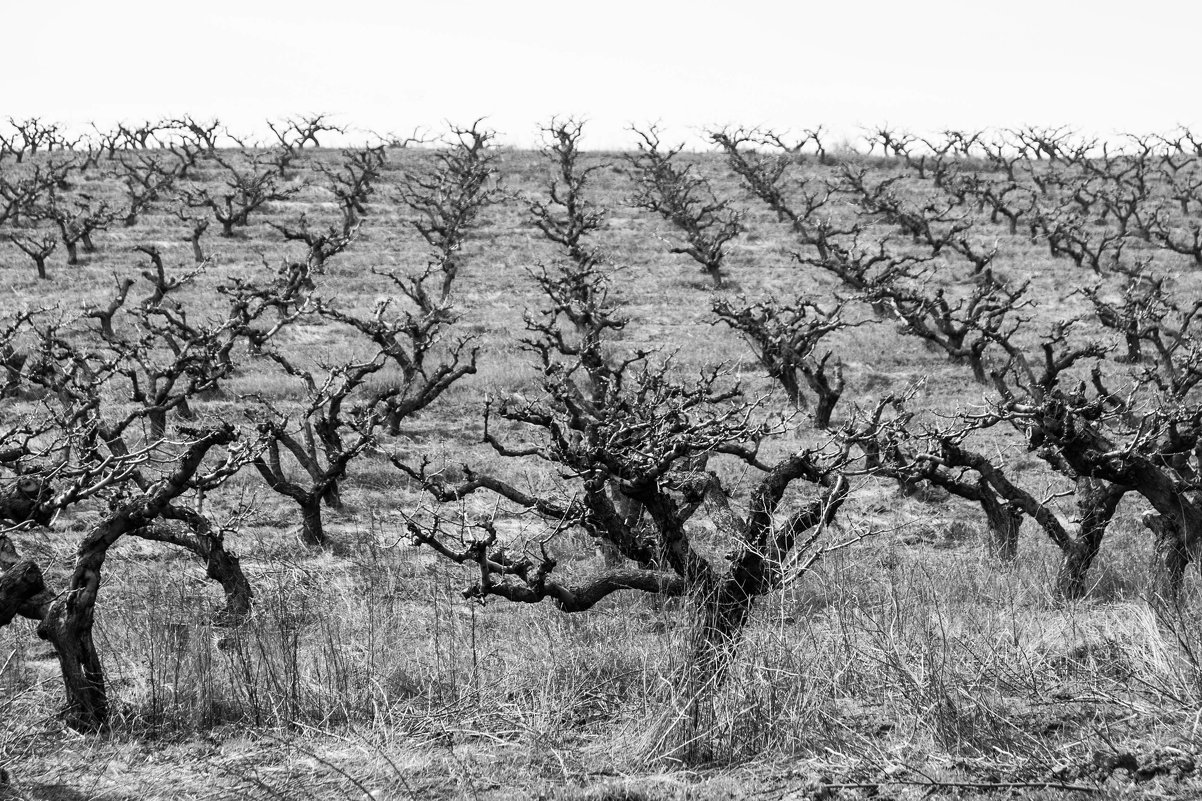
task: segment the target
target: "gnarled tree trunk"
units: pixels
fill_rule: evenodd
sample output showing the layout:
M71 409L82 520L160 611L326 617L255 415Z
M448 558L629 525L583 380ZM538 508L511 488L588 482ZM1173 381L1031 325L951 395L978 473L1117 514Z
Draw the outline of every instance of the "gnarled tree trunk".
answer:
M107 516L86 536L78 549L75 568L67 591L52 603L38 630L39 637L53 644L57 652L63 677L66 701L63 717L68 726L78 731L96 731L104 728L108 721L108 702L102 665L92 637L95 605L101 583L101 571L109 548L123 534L136 527L139 522L126 510L120 510Z
M1079 531L1064 550L1064 560L1058 573L1056 587L1056 596L1066 600L1078 600L1086 595L1088 588L1087 575L1094 559L1099 551L1104 535L1122 497L1127 491L1125 487L1089 478L1082 478L1077 481L1077 503L1080 514Z
M1154 534L1153 548L1154 552L1149 589L1149 603L1160 612L1168 613L1177 610L1185 573L1191 558L1178 523L1165 515L1149 513L1143 517L1144 524Z
M987 526L986 547L988 555L1005 563L1012 563L1017 560L1019 533L1022 521L1022 514L1020 510L1002 501L983 478L977 483L980 493L979 502L987 518Z
M756 597L737 577L730 577L709 587L699 588L693 594L697 615L697 626L694 634L692 662L695 667L694 677L701 687L708 684L720 685L724 681L727 667L749 617Z
M311 494L299 502L302 512L302 522L300 534L300 540L305 546L315 548L324 548L329 544L324 531L322 516L322 496L318 494Z
M824 430L828 429L833 411L839 400L845 387L842 362L836 361L832 375L828 375L826 367L831 354L829 351L821 360L812 363L809 359L803 364L802 369L807 381L817 397L817 402L814 417L815 428Z
M36 475L25 475L0 487L0 519L16 522L33 521L45 526L50 522L51 514L43 508L44 502L49 498L50 490L49 484Z
M17 614L31 620L42 620L55 596L53 592L43 586L41 590L33 592L20 601L16 610ZM6 536L0 534L0 573L7 574L24 563L11 540Z
M73 572L66 591L50 604L38 629L39 636L53 644L57 652L63 677L66 701L63 717L69 727L82 732L101 730L108 725L108 701L102 665L92 636L95 606L101 583L101 572L109 549L120 537L152 524L165 510L170 511L170 502L182 493L212 447L232 442L236 431L228 424L209 431L190 445L177 459L171 473L144 496L125 500L106 516L86 535L78 548Z
M35 563L29 560L24 560L0 573L0 627L7 625L26 608L30 600L42 593L45 588L41 571Z

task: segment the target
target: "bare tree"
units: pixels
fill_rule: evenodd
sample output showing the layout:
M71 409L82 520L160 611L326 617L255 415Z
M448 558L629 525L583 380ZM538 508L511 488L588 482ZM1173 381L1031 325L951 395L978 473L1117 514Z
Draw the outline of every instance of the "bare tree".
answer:
M287 179L287 172L300 156L303 149L308 145L320 147L318 136L326 132L343 133L343 129L329 122L326 114L287 118L279 121L268 120L267 124L278 144L270 158L277 169L281 179Z
M447 345L441 343L443 336L456 319L453 307L428 287L429 282L437 280L445 288L444 276L436 276L433 266L413 277L393 272L379 273L389 279L397 295L379 301L372 314L365 316L341 310L336 304L327 301L319 303L318 310L322 315L355 329L375 344L382 359L397 370L398 379L382 381L383 387L372 392L372 407L378 407L387 432L394 436L400 433L403 421L430 405L444 392L465 376L476 372L476 351L465 338Z
M45 213L59 229L62 241L68 253L67 264L73 266L80 263L79 252L94 253L97 249L92 237L95 232L105 230L113 222L117 215L106 201L95 202L91 197L81 196L68 207L65 202L53 198L46 208Z
M173 209L172 213L189 227L188 240L192 247L194 263L199 264L205 263L207 257L201 244L201 240L211 224L212 220L208 215L194 215L189 213L190 206L184 203Z
M1202 376L1202 356L1189 333L1196 315L1188 314L1181 328L1159 338L1162 346L1154 350L1156 361L1137 377L1134 386L1120 395L1111 389L1095 365L1086 381L1077 381L1071 371L1080 363L1100 358L1106 352L1100 343L1070 341L1071 324L1060 324L1044 339L1042 364L1028 359L1014 343L1002 343L1011 357L1006 369L996 373L993 380L1000 396L991 418L1008 423L1021 432L1037 455L1058 472L1074 480L1089 479L1100 493L1108 484L1143 497L1155 511L1143 519L1153 533L1158 558L1152 584L1152 601L1158 605L1175 605L1186 567L1192 560L1202 519L1202 501L1195 489L1200 466L1192 445L1200 434L1193 398Z
M909 425L914 415L902 409L901 398L889 400L900 412L891 422L865 427L869 435L856 439L869 456L869 466L875 474L896 479L904 492L916 495L923 481L980 506L987 520L986 548L990 556L1007 563L1017 559L1020 527L1024 517L1033 520L1064 556L1053 587L1056 597L1073 600L1083 598L1088 590L1088 571L1101 548L1102 540L1127 487L1085 477L1076 477L1072 485L1078 513L1076 521L1067 520L1056 510L1055 501L1061 493L1041 491L1052 483L1049 476L1040 476L1041 492L1019 485L1000 458L988 456L966 444L969 437L982 428L990 428L999 421L994 417L965 415L915 433Z
M92 329L92 341L84 347L60 338L54 340L55 360L70 362L74 371L92 381L79 392L104 384L111 395L129 399L121 413L108 416L97 423L97 433L112 447L134 427L145 428L145 439L153 444L167 437L169 416L173 413L188 421L196 417L189 402L200 393L212 391L230 374L228 321L198 327L187 324L187 312L181 309L172 311L161 305L129 305L127 301L134 279L116 279L116 291L107 306L94 305L84 309L84 318L99 320L99 330ZM60 396L64 389L52 387ZM114 321L121 315L120 326Z
M7 121L8 131L0 134L0 162L5 154L11 155L17 163L22 163L26 157L34 157L40 152L51 152L57 147L63 149L65 142L57 124L46 122L38 118L16 119L10 116Z
M555 342L561 355L580 358L590 378L604 376L611 368L610 355L603 351L606 340L625 326L626 322L608 296L608 281L602 268L604 256L592 238L603 226L606 210L596 205L590 191L594 175L606 166L602 164L585 167L581 164L581 140L584 123L570 119L552 121L542 132L547 143L542 154L553 170L546 186L546 199L531 199L528 204L535 225L547 240L555 245L567 259L540 268L533 276L539 287L552 303L549 313L551 322L539 328L544 340ZM560 315L571 324L575 345L555 334ZM603 386L594 383L588 390L594 394L604 392Z
M268 120L267 125L281 145L299 148L308 146L321 147L318 137L325 133L345 133L343 128L332 123L328 119L329 115L324 113L290 117L276 122Z
M787 223L798 243L806 248L813 248L822 262L830 259L836 250L848 251L847 237L855 241L862 232L863 225L855 220L848 222L838 219L831 203L835 190L827 180L819 177L799 175L797 159L789 152L780 150L779 137L772 133L758 130L728 129L710 133L710 138L725 154L729 166L740 178L746 190L770 209L782 223ZM806 254L799 253L795 256L803 263L809 263Z
M333 192L343 216L342 225L344 233L348 233L368 214L367 203L374 191L374 185L381 179L385 161L384 145L342 151L342 159L337 168L319 162L314 168L326 176L328 188Z
M306 388L306 397L293 422L288 411L280 409L263 397L257 398L261 409L251 413L266 444L265 452L255 457L253 464L270 488L299 504L302 515L300 541L308 547L323 548L330 544L322 521L322 505L337 509L342 507L339 485L352 461L374 443L374 432L382 420L378 405L365 395L358 401L353 397L368 379L385 365L385 359L379 354L369 361L331 366L319 383L311 371L300 368L277 351L268 355L289 374L303 381ZM304 484L291 478L282 454L288 453L304 473Z
M986 269L966 298L954 299L942 287L929 294L898 282L882 284L871 290L870 297L879 302L888 303L898 319L902 321L902 333L914 336L947 353L949 359L965 362L971 367L974 379L980 383L989 383L989 371L985 356L990 347L1010 339L1025 320L1014 313L1028 303L1024 299L1030 281L1012 287Z
M678 157L683 147L663 149L657 129L653 126L645 130L633 129L638 136L638 153L627 157L637 183L637 190L631 202L638 207L654 212L674 226L685 240L683 244L673 246L669 252L687 255L699 264L716 288L722 286L727 247L743 230L739 215L726 200L720 200L714 194L707 180L690 166L682 166Z
M536 516L543 524L529 542L502 542L490 520L468 520L449 529L441 512L427 520L411 519L407 525L412 536L446 558L477 568L479 578L464 595L484 599L492 595L530 604L550 598L567 613L589 609L612 593L627 590L692 598L699 622L694 652L701 682L721 676L731 649L738 642L756 598L780 586L786 577L802 573L823 551L815 545L847 495L848 483L840 472L846 461L846 449L800 451L773 464L758 460L759 444L776 430L769 424L754 421L759 403L747 400L715 370L686 381L676 380L670 362L653 364L644 351L590 365L582 355L569 356L575 325L553 295L545 314L530 318L527 346L540 357L544 398L532 401L514 395L486 405L484 440L500 457L551 464L564 484L558 491L528 490L468 464L463 483L450 482L424 464L414 465L394 456L394 464L423 485L440 502L456 502L474 493L489 493ZM547 545L558 533L575 528L608 542L643 569L612 567L574 582L555 576L558 563ZM731 509L731 493L705 464L717 454L728 454L764 473L751 489L745 516ZM733 550L721 563L693 545L690 535L690 520L705 507ZM634 526L620 513L609 490L614 487L646 509L647 526ZM786 489L795 483L812 486L815 495L778 517ZM497 428L496 418L525 433L522 444L512 444ZM795 552L803 555L800 563L788 561Z
M84 309L84 317L99 320L101 327L101 335L110 340L116 337L112 324L113 318L125 303L129 290L134 283L134 278L118 279L115 275L116 291L108 306L102 307L97 304L88 305Z
M1072 140L1075 135L1073 131L1066 126L1051 127L1029 126L1024 128L1014 129L1008 132L1018 146L1022 148L1024 155L1038 161L1046 159L1051 162L1067 159L1073 151Z
M137 245L134 250L146 256L150 261L150 269L142 269L141 274L153 287L151 294L144 299L140 304L143 308L154 309L161 307L169 294L176 291L196 278L204 269L204 263L180 276L168 277L161 253L157 247L145 245Z
M1157 214L1148 219L1146 229L1151 241L1156 247L1191 258L1195 266L1202 266L1202 224L1193 219L1187 219L1178 224L1171 222L1162 214Z
M239 167L232 159L214 154L210 156L224 171L223 189L215 193L208 188L194 185L182 188L179 195L186 205L192 208L207 208L222 227L221 236L234 237L234 228L248 226L250 215L270 203L288 199L298 191L297 187L280 186L278 174L273 170L264 170L253 159L244 167Z
M357 225L349 228L332 226L316 230L311 226L306 214L302 213L295 224L267 223L282 235L285 240L303 243L307 248L306 260L307 268L314 273L320 273L324 271L327 260L344 251L352 242L358 230Z
M11 242L33 260L39 279L48 280L49 277L46 270L46 260L57 247L58 239L48 232L37 236L30 234L19 235L13 234L9 236Z
M844 389L843 366L837 359L832 370L828 372L832 351L828 350L821 356L814 355L821 340L830 333L846 328L849 324L842 315L844 304L839 300L829 309L823 309L815 301L803 296L791 302L781 303L769 300L750 304L744 302L737 305L726 299L716 299L712 309L719 319L743 335L770 376L779 383L794 406L803 409L809 406L801 387L803 379L815 396L814 425L821 429L829 429L831 415Z
M1018 231L1019 221L1030 216L1037 206L1039 200L1029 189L1014 181L1002 182L990 181L978 175L962 176L961 185L966 191L973 194L979 198L979 204L982 209L987 205L990 211L990 221L996 225L999 221L999 217L1006 217L1010 235L1016 235Z
M1129 239L1125 232L1105 230L1099 233L1089 231L1079 214L1061 211L1039 216L1038 220L1046 239L1052 258L1067 256L1078 266L1088 266L1095 274L1122 269L1122 256Z
M46 405L47 426L38 436L27 436L15 451L22 477L4 514L10 519L47 525L59 509L100 501L106 510L86 532L78 550L72 574L62 594L46 591L26 600L17 612L39 622L38 635L54 644L63 674L67 705L64 716L69 726L85 732L103 728L108 722L108 699L100 657L92 635L92 624L107 551L121 536L133 536L181 546L203 561L207 574L221 582L228 598L222 620L235 625L247 616L252 593L235 557L224 548L223 531L198 512L179 505L177 501L186 492L202 493L216 488L251 460L253 448L235 444L236 431L227 424L177 428L172 439L153 432L143 439L138 423L154 416L161 408L147 403L108 406L111 398L137 384L138 366L127 363L119 336L103 337L104 347L93 347L85 333L59 321L34 327L49 355L46 369L28 372L27 379L48 389L56 403ZM138 345L151 350L144 337Z
M16 171L0 173L0 226L10 225L16 226L41 216L41 211L56 186L62 181L69 167L63 163L51 162Z
M989 266L996 253L996 248L988 249L975 242L970 235L975 227L972 217L955 213L956 203L941 205L932 202L922 205L902 200L893 188L899 179L895 177L887 179L871 187L866 181L867 172L864 168L854 169L845 165L841 171L842 184L865 212L893 224L912 237L914 243L926 245L934 256L939 256L945 249L955 252L971 263L974 274L979 274Z
M189 436L175 456L158 458L164 468L159 479L134 492L129 481L120 480L136 467L144 469L151 452L134 452L112 461L84 484L77 479L71 484L76 498L100 492L101 486L120 486L127 494L124 500L114 494L111 510L96 523L80 543L73 572L62 594L37 614L41 616L38 635L53 644L59 657L67 697L64 718L70 727L83 731L97 730L107 725L109 710L103 667L92 634L94 612L102 577L102 569L109 549L123 536L154 536L158 518L187 515L173 513L173 501L189 490L214 488L239 469L245 460L245 451L228 449L216 465L205 465L210 450L230 448L236 433L229 425L199 429ZM211 538L204 547L211 550L219 543Z
M215 119L201 121L189 116L168 120L163 126L178 132L189 141L207 155L212 155L218 150L220 139L224 129L220 121ZM189 165L195 162L189 159Z
M804 129L794 137L788 137L772 131L763 131L760 135L762 141L773 145L796 159L801 159L808 155L811 151L820 165L829 165L835 162L828 153L824 141L829 133L820 126L813 129Z
M140 215L173 186L178 175L177 165L167 163L167 158L158 153L150 153L138 152L130 157L117 160L117 173L124 181L127 192L127 209L122 222L127 228L135 225Z
M125 149L132 150L146 150L161 144L159 136L163 128L163 123L148 121L132 124L119 123L116 130L117 135L123 143Z
M616 366L612 353L605 351L607 340L626 326L627 321L609 297L604 255L593 237L602 229L607 211L595 203L590 189L595 175L609 165L601 163L586 167L582 163L581 145L584 123L570 119L553 119L542 130L544 141L543 156L550 169L545 198L528 199L529 208L536 227L558 249L560 257L531 274L551 304L541 322L527 316L527 326L542 333L544 341L554 342L560 356L579 359L586 368L581 378L594 402L600 402ZM612 484L608 489L613 502L629 526L634 526L644 510ZM623 556L613 543L601 539L597 547L608 567L622 564ZM571 326L571 337L559 333L560 317ZM550 353L541 353L544 363L549 363Z
M458 251L462 248L468 232L484 209L500 200L501 193L496 181L497 171L497 156L492 147L495 132L480 128L481 120L466 128L453 128L447 146L436 152L434 169L426 174L410 176L400 188L400 200L418 216L411 222L431 248L430 262L444 275L439 304L448 300L458 269Z
M528 203L534 222L545 238L560 248L570 260L584 270L599 264L602 259L600 251L590 240L602 227L607 212L593 202L588 190L596 173L608 165L598 164L588 167L582 166L580 147L584 122L570 119L554 119L541 130L545 143L542 156L551 165L551 175L546 185L546 199L530 199Z
M1160 337L1160 328L1173 312L1186 315L1188 329L1188 317L1197 314L1199 306L1184 311L1171 301L1164 289L1164 278L1148 275L1133 276L1125 282L1120 300L1116 302L1105 297L1101 286L1082 289L1081 293L1091 302L1102 325L1122 335L1126 348L1125 362L1136 363L1143 361L1142 345L1146 342L1155 343Z
M283 330L316 309L313 297L314 286L304 265L286 263L270 280L232 278L217 287L217 291L228 299L230 305L225 319L220 325L224 343L219 352L222 365L231 366L230 354L235 343L245 341L251 354L255 356L265 356L264 348ZM182 319L172 321L189 330L198 330Z

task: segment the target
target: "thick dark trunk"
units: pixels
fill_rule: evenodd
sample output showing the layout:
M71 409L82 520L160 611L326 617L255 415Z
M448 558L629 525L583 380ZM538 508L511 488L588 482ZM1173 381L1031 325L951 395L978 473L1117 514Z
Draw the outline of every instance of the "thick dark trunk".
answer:
M1164 515L1149 514L1144 517L1144 524L1152 531L1154 538L1154 556L1149 587L1149 601L1155 609L1166 613L1177 610L1186 569L1190 561L1190 556L1177 523Z
M733 657L752 608L755 597L739 590L735 581L724 581L718 586L693 594L696 619L691 648L691 658L686 667L681 686L686 704L686 727L683 734L679 757L687 763L694 764L708 762L714 758L710 733L713 728L713 700L728 676Z
M53 644L58 656L63 677L66 701L63 717L68 727L83 732L99 731L108 725L108 705L103 670L92 636L95 606L101 582L101 571L109 549L115 541L128 531L134 518L123 511L117 511L101 522L85 537L78 550L74 571L68 589L51 604L38 628L39 637Z
M1021 511L1000 500L991 488L980 481L980 504L986 514L988 525L986 545L988 555L1005 563L1012 563L1017 560L1019 535L1022 519Z
M226 444L234 438L233 427L228 426L213 430L190 446L177 462L171 481L160 484L156 492L143 499L131 499L101 520L84 538L78 549L72 576L66 591L50 604L38 629L39 636L53 644L58 655L64 681L66 704L63 717L70 728L83 732L99 731L108 725L108 707L103 670L92 636L95 606L101 584L101 572L109 549L120 537L147 525L157 517L172 499L187 489L187 482L200 466L208 450L216 444Z
M1077 481L1077 504L1080 515L1078 534L1064 551L1064 559L1057 577L1056 596L1065 600L1078 600L1086 595L1088 588L1088 572L1100 548L1107 528L1125 491L1121 486L1089 478L1082 478Z
M92 638L92 630L95 594L71 592L54 602L38 629L39 636L54 646L58 656L63 677L66 699L63 717L68 727L81 732L97 731L106 727L108 722L108 706L103 669Z
M225 548L223 536L204 515L187 507L171 506L163 513L166 519L182 522L184 530L174 527L149 526L133 533L138 537L175 545L189 551L205 562L207 577L219 583L222 587L226 598L224 610L216 615L214 622L220 625L239 626L250 613L254 593L237 557Z
M828 374L826 369L830 355L829 351L822 359L812 363L808 361L801 367L811 389L817 397L817 402L814 415L815 427L825 430L829 428L832 413L840 398L845 386L842 362L836 362L832 374Z
M321 494L322 502L329 508L336 510L341 510L344 506L343 500L341 494L341 484L337 481L332 481L329 487Z
M389 436L397 436L401 433L400 428L401 416L394 405L389 404L384 413L384 427Z
M615 510L622 519L623 525L632 532L638 528L643 511L642 504L623 493L616 483L611 483L608 488L608 494ZM621 550L616 543L606 539L598 539L597 544L597 552L607 568L619 567L625 563ZM656 567L655 562L648 562L640 566L647 569Z
M837 403L841 396L841 391L826 393L819 396L814 415L814 420L816 428L824 430L829 428L833 411Z
M320 495L313 495L301 502L302 516L302 524L299 538L304 546L312 548L325 548L328 543L324 531L322 517L322 500Z
M727 669L751 611L755 596L748 593L732 580L726 580L717 587L699 592L696 598L698 621L693 644L693 664L695 668L695 677L699 687L708 685L719 686L725 679Z
M46 268L46 257L35 257L34 258L39 280L48 280L48 276Z
M42 572L34 562L26 560L0 573L0 628L6 625L26 608L29 601L45 590Z
M149 424L149 431L150 441L154 442L161 441L165 436L167 411L159 407L148 410L147 417Z
M222 625L235 626L240 625L249 616L254 595L249 582L241 568L239 559L224 549L222 542L217 541L208 554L206 575L210 578L220 583L226 596L225 608L214 622Z
M49 523L51 516L43 507L43 503L50 497L51 488L47 482L34 476L26 475L11 483L0 485L0 520L6 520L16 523L31 521L44 525Z
M77 244L73 241L64 241L64 244L67 250L68 256L66 263L71 266L75 266L79 263L78 250Z
M38 628L39 637L53 644L58 656L64 683L66 702L63 717L68 727L83 732L95 731L105 728L108 722L108 705L103 670L92 636L95 603L100 584L100 571L109 546L119 536L123 526L111 519L87 537L81 546L69 590L52 603Z
M194 231L190 239L195 263L199 264L204 262L205 256L201 244L201 238L204 232L203 230Z
M1097 532L1097 536L1082 536L1073 541L1067 550L1057 576L1055 591L1056 596L1064 600L1078 600L1086 596L1088 589L1088 572L1094 559L1100 550L1101 532Z
M1129 363L1138 363L1142 360L1141 341L1137 334L1127 333L1125 336L1127 351L1127 355L1123 360Z
M1183 487L1171 467L1140 455L1137 451L1118 461L1095 455L1114 446L1108 439L1086 431L1077 432L1072 448L1061 448L1061 452L1072 468L1083 474L1091 474L1139 493L1154 507L1155 512L1144 515L1144 524L1154 533L1157 561L1153 569L1150 598L1154 605L1174 605L1182 584L1185 569L1191 560L1193 551L1202 547L1202 506L1195 491Z
M51 603L55 600L56 594L51 590L44 587L40 591L34 592L19 603L16 612L21 616L31 620L43 620ZM20 557L10 539L4 535L0 535L0 575L13 570L25 562Z
M604 539L598 539L596 548L597 554L601 557L603 564L606 568L614 568L619 567L625 562L618 546L611 541Z
M791 367L787 366L776 371L776 376L785 392L788 399L795 409L808 409L808 403L804 396L800 393L800 387L796 373Z
M64 720L71 729L87 732L101 730L108 724L108 703L103 670L93 639L94 610L100 584L100 573L109 546L129 528L130 520L118 514L90 533L81 546L69 591L50 602L44 589L34 591L17 611L26 616L43 619L38 628L39 636L53 644L60 662L66 698ZM169 511L168 515L192 524L194 536L157 536L146 529L135 529L131 532L152 539L179 544L205 558L208 576L220 582L227 596L225 613L218 623L237 625L248 615L253 594L236 558L225 550L220 538L203 518L186 510ZM2 575L6 580L11 570Z
M983 355L975 353L969 356L969 360L974 380L980 384L990 384L991 380L987 371L985 361Z

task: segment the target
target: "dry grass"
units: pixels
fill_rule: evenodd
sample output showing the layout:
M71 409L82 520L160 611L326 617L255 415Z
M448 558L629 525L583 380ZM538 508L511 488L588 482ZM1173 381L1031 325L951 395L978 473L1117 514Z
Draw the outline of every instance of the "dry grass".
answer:
M840 521L843 532L883 532L832 557L759 607L724 687L694 687L684 660L691 622L676 603L617 596L591 612L568 617L547 606L471 605L458 596L465 575L406 543L399 521L422 500L381 458L358 462L341 512L328 512L329 531L343 546L336 555L310 556L295 546L296 510L247 474L234 481L215 509L251 499L254 512L230 545L241 555L258 596L253 620L242 630L224 630L205 623L220 595L183 556L144 542L123 542L110 555L96 624L117 718L109 735L85 738L64 731L52 716L61 692L52 653L25 622L0 630L0 759L18 779L8 794L18 798L527 798L591 799L918 797L933 788L970 795L993 783L1027 783L1013 792L1032 799L1089 793L1100 798L1197 797L1194 756L1202 749L1202 628L1193 615L1157 621L1143 602L1148 543L1127 504L1107 539L1088 600L1064 607L1050 597L1058 554L1033 528L1024 531L1021 559L1005 571L982 557L980 512L955 502L933 505L899 497L884 483L859 486ZM408 426L397 444L411 454L513 470L478 445L482 400L489 392L537 391L529 357L512 345L524 311L540 304L524 271L551 256L514 200L490 211L466 253L458 297L462 330L478 336L481 370ZM710 322L704 278L663 246L661 223L622 205L631 187L619 168L601 173L601 200L612 208L604 243L620 266L617 293L631 319L623 345L674 350L683 370L724 362L756 392L771 389L738 338ZM835 344L848 366L848 399L862 404L921 379L917 402L935 414L979 401L982 392L963 373L881 322L841 333ZM109 291L112 272L132 272L134 244L157 243L177 270L191 259L177 222L152 213L137 226L98 236L101 252L77 270L52 263L50 285L38 281L15 248L0 250L11 308L53 301L68 310ZM355 246L332 263L320 291L352 307L369 308L385 288L370 267L414 268L425 258L386 187ZM729 263L736 290L748 294L835 290L827 278L799 272L789 261L789 236L764 210L747 203L749 234L736 245ZM1068 313L1070 289L1092 278L1048 260L1045 250L993 228L1000 240L999 272L1034 279L1041 322ZM278 263L291 250L267 226L253 225L242 239L206 238L216 264L183 299L196 309L212 303L222 279ZM48 532L20 535L21 552L37 558L60 586L78 535L98 511L77 509ZM321 323L291 329L281 345L321 361L362 349L339 327ZM247 369L206 409L231 416L244 392L287 398L298 389L280 377ZM538 193L542 170L534 153L508 152L503 165L511 192ZM556 542L565 572L586 572L596 561L585 541ZM319 188L271 210L277 219L330 205ZM696 164L733 196L737 184L717 158L700 156ZM404 150L389 158L389 186L428 155ZM116 192L113 180L91 178L77 191ZM1018 460L1026 454L1002 439L986 443ZM1195 273L1179 273L1180 292L1197 290ZM685 753L705 756L703 768L681 764ZM531 473L510 478L541 484L554 478ZM504 522L516 532L530 523L515 517ZM1192 585L1184 609L1199 608ZM815 437L803 428L791 444Z

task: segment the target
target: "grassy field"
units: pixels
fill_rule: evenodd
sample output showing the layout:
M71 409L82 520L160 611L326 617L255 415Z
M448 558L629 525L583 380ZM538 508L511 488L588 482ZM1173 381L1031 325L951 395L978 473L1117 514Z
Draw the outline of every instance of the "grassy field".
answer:
M1024 524L1018 559L1006 565L985 556L981 509L956 498L903 496L895 483L859 474L829 538L862 538L757 603L724 684L695 689L687 656L693 621L681 601L619 592L588 612L566 615L552 606L463 600L472 573L409 541L403 522L433 503L380 452L430 459L455 474L465 463L530 488L556 486L554 470L502 458L481 442L486 398L542 392L536 359L518 346L526 315L546 305L530 273L559 255L533 225L526 199L544 196L549 167L542 153L505 150L498 156L504 201L485 210L461 252L450 336L474 336L479 368L351 466L342 509L325 511L333 549L318 554L298 546L299 510L247 469L206 500L211 516L231 519L227 545L240 556L256 594L253 616L236 630L209 623L222 597L195 561L160 544L126 537L109 552L95 626L114 711L110 731L85 737L55 718L63 687L55 654L25 619L0 629L0 762L13 777L0 798L404 798L707 799L988 797L1194 798L1202 791L1202 673L1196 578L1187 579L1183 616L1167 619L1147 605L1150 541L1136 495L1123 500L1081 601L1061 602L1052 593L1061 554L1030 520ZM687 257L669 253L677 235L664 220L629 204L636 187L622 153L588 153L595 202L609 211L596 241L613 267L613 295L628 318L618 349L658 348L683 376L720 365L752 396L765 396L764 414L793 414L746 344L710 311L715 297L852 296L835 278L795 261L790 229L748 194L719 153L680 155L741 211L747 231L730 245L726 285L717 290ZM845 365L847 386L834 425L890 394L910 391L920 418L935 422L984 404L993 389L973 382L969 371L853 302L852 326L823 341ZM43 281L16 247L0 246L6 317L26 307L54 307L69 320L79 308L108 301L116 278L138 277L146 262L135 246L159 247L171 275L193 266L185 227L161 201L128 228L117 223L94 236L99 250L70 267L56 251ZM431 168L432 150L392 147L356 240L315 276L317 295L366 314L391 288L372 268L414 273L427 263L427 249L397 196L404 177ZM338 213L314 164L336 164L338 151L307 149L292 179L298 194L270 205L228 240L214 226L202 240L211 262L177 297L197 320L225 304L216 288L235 278L266 277L304 252L267 224L308 218L333 224ZM1115 343L1075 290L1123 282L1050 256L1047 245L981 216L972 235L998 250L990 269L1011 281L1031 281L1019 342L1033 350L1049 323L1075 317L1099 340ZM219 396L195 404L199 413L250 427L245 410L258 394L285 408L300 401L304 387L270 363L247 357ZM80 537L104 511L86 503L63 512L51 527L12 533L21 554L42 564L51 587L64 586ZM313 368L371 356L370 344L344 327L315 316L283 329L274 347ZM1020 436L997 429L975 442L1051 496L1068 483L1040 469ZM515 541L541 537L539 520L474 495L461 503L469 515L492 515ZM899 175L906 197L921 199L936 191L901 161L844 154L876 180ZM566 576L589 575L601 562L586 536L566 533L550 544ZM1157 252L1155 267L1179 298L1199 298L1201 272L1184 257ZM100 168L76 177L70 196L121 201L122 183ZM967 267L947 252L934 261L930 280L955 296L973 285ZM801 414L765 449L776 456L826 439ZM731 488L750 486L751 468L719 457L712 466ZM807 181L838 180L839 166L808 160L797 171ZM6 423L40 408L35 397L2 400ZM858 217L850 198L836 194L828 212L836 222ZM697 538L713 550L723 545L712 520L699 520ZM191 181L214 182L219 171L202 160ZM1110 360L1107 374L1117 382L1128 368ZM882 239L894 229L877 221L867 231Z

